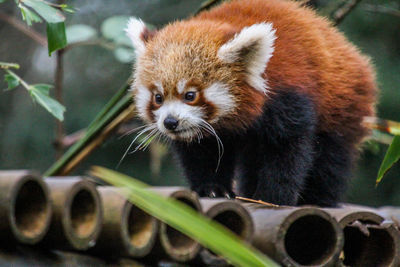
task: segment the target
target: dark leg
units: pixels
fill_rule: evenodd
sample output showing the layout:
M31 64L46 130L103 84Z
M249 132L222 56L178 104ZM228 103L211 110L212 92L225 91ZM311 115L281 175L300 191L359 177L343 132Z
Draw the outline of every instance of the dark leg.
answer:
M242 197L248 198L252 198L257 188L258 172L260 168L260 164L258 161L258 154L256 150L257 148L247 144L242 143L244 144L240 146L241 148L237 155L238 159L237 161L238 165L236 176L237 190L237 194ZM257 140L257 136L253 135L251 138L252 142L259 143Z
M352 166L352 159L357 151L353 147L353 145L345 143L341 138L332 134L319 134L317 139L316 152L316 157L313 168L306 180L307 185L301 194L302 198L299 204L310 204L328 207L336 207L346 189Z
M218 148L215 138L203 138L200 143L194 142L189 144L181 142L175 142L174 147L184 171L186 177L191 185L191 189L198 193L202 197L225 197L230 198L234 197L232 190L232 181L235 161L233 144L226 140L222 139L225 150L218 167Z
M313 140L312 136L303 136L281 145L278 147L270 146L264 157L264 166L260 169L258 179L257 188L254 195L254 199L259 199L268 202L281 205L297 205L300 197L300 193L303 189L306 177L309 170L312 165L313 157Z
M313 104L307 96L291 91L284 91L276 94L267 102L265 112L258 125L254 130L258 137L258 144L253 144L253 148L258 151L257 158L259 165L256 188L253 198L276 204L285 205L297 205L302 190L309 170L311 169L313 160L313 148L315 136L315 126L316 122Z

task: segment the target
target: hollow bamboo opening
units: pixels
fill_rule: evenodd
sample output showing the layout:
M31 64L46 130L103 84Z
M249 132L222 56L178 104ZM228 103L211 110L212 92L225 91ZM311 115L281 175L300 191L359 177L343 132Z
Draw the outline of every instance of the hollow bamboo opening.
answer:
M151 240L154 233L153 229L154 225L153 221L154 221L153 217L136 207L132 205L131 206L128 217L128 232L130 243L133 247L140 248L146 246Z
M166 235L167 239L172 247L176 250L183 252L192 250L193 248L197 246L197 242L192 239L184 234L171 227L167 225L166 228ZM193 203L193 201L187 198L183 197L178 197L175 199L183 203L196 210L197 210L197 206Z
M302 265L314 265L323 264L326 260L332 256L335 251L335 248L337 239L335 230L331 223L322 217L314 215L306 215L295 220L288 228L284 241L286 252L294 261Z
M344 264L348 266L391 266L395 256L395 244L391 235L384 229L368 228L369 236L362 232L356 227L349 226L344 228L345 243L343 251L344 253Z
M93 234L96 228L97 223L97 217L98 209L96 201L94 197L91 192L85 189L81 189L74 197L72 201L71 208L71 222L72 228L75 234L80 238L86 238Z
M17 228L20 233L25 236L29 238L34 238L40 235L45 229L47 225L47 220L49 211L48 208L48 201L46 197L45 193L42 187L35 181L30 180L22 185L17 193L17 198L16 196L14 211L13 211Z

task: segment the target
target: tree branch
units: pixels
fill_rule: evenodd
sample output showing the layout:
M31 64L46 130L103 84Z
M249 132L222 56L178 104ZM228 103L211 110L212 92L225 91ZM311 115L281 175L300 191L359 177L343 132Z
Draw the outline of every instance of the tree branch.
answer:
M334 26L335 26L339 25L350 12L363 0L349 0L339 7L339 8L332 12L331 17Z
M36 42L40 45L44 47L47 47L47 39L41 34L37 32L23 23L17 19L4 13L0 12L0 20L4 21L12 26Z

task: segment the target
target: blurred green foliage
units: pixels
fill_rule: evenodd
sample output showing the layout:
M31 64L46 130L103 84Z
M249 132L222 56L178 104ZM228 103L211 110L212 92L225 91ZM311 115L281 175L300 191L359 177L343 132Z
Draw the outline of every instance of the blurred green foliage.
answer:
M95 45L80 46L66 51L64 57L64 103L68 111L65 115L65 128L69 134L86 127L103 106L126 80L131 72L131 64L123 63L128 61L130 45L122 39L118 40L108 34L106 25L107 19L120 17L136 16L142 18L145 22L158 27L170 21L187 17L200 7L202 0L122 0L111 3L100 0L72 0L67 3L77 8L75 13L66 15L67 38L74 36L69 42L73 43L92 40ZM380 102L378 106L378 115L382 118L400 121L400 16L389 10L400 10L400 3L395 0L363 0L349 16L339 25L339 29L364 53L370 56L377 70L377 77L380 90ZM22 89L8 92L0 92L0 169L34 168L43 171L48 168L55 159L53 143L54 137L54 120L24 96ZM400 174L400 166L396 164L377 188L375 188L375 178L387 147L381 144L374 144L372 149L366 149L362 152L347 195L347 201L372 205L400 205L400 183L397 178ZM18 73L21 77L34 83L54 83L53 79L55 64L54 56L48 57L46 48L41 47L0 19L0 49L1 61L18 63L22 66ZM150 152L138 152L127 155L118 170L143 180L147 183L161 185L184 184L180 171L171 157L167 156L162 159L160 175L151 175L150 166ZM92 165L101 165L114 169L134 136L130 135L122 138L116 136L109 139L74 172L81 174ZM0 11L19 18L20 12L12 1L7 1L0 6ZM342 1L336 0L317 0L312 2L319 6L331 8ZM35 24L34 29L45 35L45 29ZM0 88L6 88L6 82L0 81Z

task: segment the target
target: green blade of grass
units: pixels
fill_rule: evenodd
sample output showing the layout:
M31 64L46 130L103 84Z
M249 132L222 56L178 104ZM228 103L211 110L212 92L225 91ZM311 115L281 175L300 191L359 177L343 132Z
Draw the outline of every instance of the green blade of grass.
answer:
M109 183L126 189L126 195L130 202L176 229L196 240L203 245L217 254L223 256L231 263L236 266L279 266L257 250L242 242L238 237L221 225L199 214L189 207L174 199L169 198L165 198L147 189L147 185L133 178L105 168L99 167L92 167L91 174Z
M390 146L387 151L379 170L378 175L376 182L376 184L379 184L385 174L400 158L400 136L395 136Z
M69 162L71 162L76 155L97 135L107 126L109 122L117 116L130 105L132 101L132 97L125 94L124 90L120 90L106 105L100 112L89 126L86 131L85 136L72 146L68 149L66 153L48 169L45 171L44 176L53 176L60 172Z
M117 92L107 103L102 109L96 116L93 121L89 124L88 129L89 129L99 122L118 102L119 101L125 96L129 87L129 83L128 81L124 83L124 84Z

